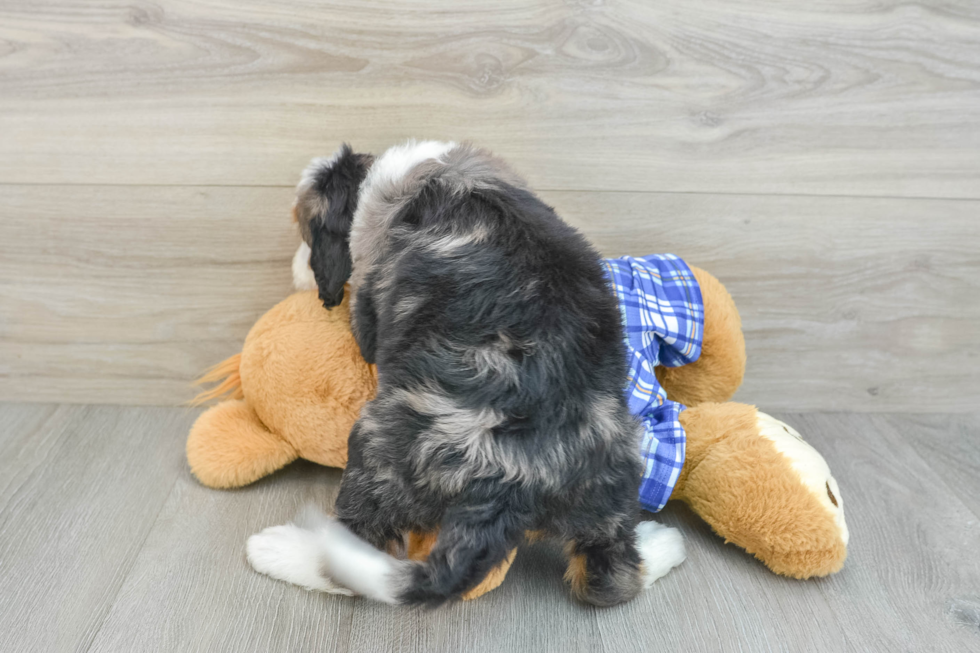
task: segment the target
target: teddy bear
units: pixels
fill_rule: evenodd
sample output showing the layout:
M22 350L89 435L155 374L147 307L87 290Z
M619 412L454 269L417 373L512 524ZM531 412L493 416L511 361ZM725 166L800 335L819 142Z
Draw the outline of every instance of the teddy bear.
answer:
M669 483L656 484L658 499L641 504L655 511L667 500L684 502L724 539L746 550L777 574L802 579L834 573L843 567L849 538L840 491L823 457L788 425L748 405L728 401L742 381L745 364L744 338L736 305L723 285L707 271L687 266L700 295L698 323L699 354L654 367L650 383L663 389L646 393L652 407L676 405L669 413L685 440L679 463L669 473ZM346 439L364 404L373 397L377 382L376 368L364 361L351 330L348 300L329 310L323 307L311 277L305 273L302 245L293 263L296 285L309 288L291 295L264 314L248 332L242 351L211 369L198 382L218 384L195 399L196 404L222 399L199 416L189 434L185 451L192 472L204 485L215 488L242 488L300 458L336 468L346 465ZM517 550L463 597L472 600L502 583ZM437 533L406 533L406 557L422 560L434 544Z

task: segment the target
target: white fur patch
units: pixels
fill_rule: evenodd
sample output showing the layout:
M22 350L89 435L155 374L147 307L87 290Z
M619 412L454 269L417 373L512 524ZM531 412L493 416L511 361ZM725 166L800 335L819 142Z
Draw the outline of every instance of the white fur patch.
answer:
M763 412L757 411L757 426L760 434L772 442L776 449L787 458L805 486L814 496L823 508L831 514L840 530L842 541L846 546L849 540L849 532L845 521L843 501L839 488L825 460L816 449L809 445L795 429ZM834 495L834 500L831 500L828 490Z
M421 141L410 140L403 144L391 147L382 154L372 165L364 182L361 187L361 200L374 189L381 187L387 187L396 183L418 164L431 159L437 160L457 145L455 142Z
M489 233L485 227L478 227L470 232L458 234L449 234L434 239L425 245L437 254L445 256L451 256L459 249L474 244L482 243L488 238Z
M257 571L275 578L313 590L348 595L358 594L387 603L397 603L397 589L410 563L398 560L363 541L334 519L327 516L313 506L306 506L297 517L297 523L271 527L250 537L246 547L248 560Z
M322 561L319 552L320 547L316 534L293 524L286 524L268 528L250 537L246 544L247 559L255 570L274 578L311 590L348 595L355 594L350 590L335 584L321 572Z
M400 321L410 316L423 304L424 300L422 297L409 295L398 300L394 308L393 314L396 321Z
M637 546L643 562L643 577L644 587L648 588L657 580L665 575L673 568L681 564L687 558L683 538L678 529L665 526L657 522L651 521L644 521L636 525L637 541Z
M317 290L317 285L314 274L310 266L311 249L304 240L299 246L293 258L292 265L293 284L295 290L300 291Z
M361 540L340 523L331 518L325 518L324 524L316 531L323 563L323 571L345 586L351 588L357 593L372 599L392 604L397 603L397 589L410 562L401 561Z
M476 477L490 476L502 470L506 481L521 480L529 470L525 455L518 458L513 454L523 455L523 450L518 447L498 446L491 436L492 429L504 421L504 416L497 411L487 407L476 409L462 407L450 396L421 389L414 392L406 390L393 391L392 395L396 400L416 412L434 418L426 436L419 439L417 447L413 452L412 461L421 468L450 454L461 453L465 460L464 464L457 465L454 474L445 474L438 470L439 464L432 466L435 471L425 476L430 483L452 491L458 491L469 481Z

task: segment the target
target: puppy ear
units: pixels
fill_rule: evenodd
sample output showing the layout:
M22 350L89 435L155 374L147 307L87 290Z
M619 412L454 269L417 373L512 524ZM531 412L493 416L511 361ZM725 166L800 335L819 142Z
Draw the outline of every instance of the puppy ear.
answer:
M342 234L332 233L325 229L314 228L312 232L311 260L310 264L314 274L320 298L326 308L331 308L340 304L344 295L344 285L351 275L352 265L349 247L349 234Z
M356 208L359 189L373 161L373 156L353 152L345 143L332 158L326 159L314 159L304 172L297 190L297 198L294 213L302 235L311 249L310 264L324 305L329 308L338 305L344 297L344 285L352 273L349 240L351 225Z

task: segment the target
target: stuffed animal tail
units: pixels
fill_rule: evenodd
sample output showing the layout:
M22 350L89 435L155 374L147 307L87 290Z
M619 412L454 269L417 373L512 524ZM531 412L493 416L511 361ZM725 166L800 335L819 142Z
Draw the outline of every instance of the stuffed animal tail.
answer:
M240 371L241 353L238 353L217 364L208 370L192 384L196 386L214 383L219 383L215 387L201 392L188 403L192 406L199 406L213 400L221 398L226 399L244 399L244 394L242 389Z

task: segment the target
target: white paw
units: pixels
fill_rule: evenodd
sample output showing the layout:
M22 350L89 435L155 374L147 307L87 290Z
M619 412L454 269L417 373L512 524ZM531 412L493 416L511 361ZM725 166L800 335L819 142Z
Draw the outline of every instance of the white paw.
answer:
M644 586L649 587L657 580L662 577L685 560L686 554L683 538L679 530L675 528L668 527L653 521L646 521L638 523L636 527L638 549L643 560L644 574Z
M354 595L351 591L335 584L321 573L321 559L316 534L292 524L268 527L261 532L253 535L248 539L246 547L248 560L255 570L274 578L281 580L312 590L348 595Z

